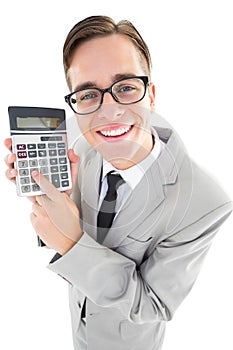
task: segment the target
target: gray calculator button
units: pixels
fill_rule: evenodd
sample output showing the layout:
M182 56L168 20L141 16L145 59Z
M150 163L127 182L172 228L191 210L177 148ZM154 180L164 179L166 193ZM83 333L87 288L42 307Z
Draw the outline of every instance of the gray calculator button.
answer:
M34 171L38 171L38 168L30 168L30 174Z
M29 158L33 158L37 157L37 151L28 151L28 156Z
M58 166L51 166L50 169L51 173L59 172L58 171Z
M69 181L68 180L64 180L63 182L62 180L62 187L68 187L69 185Z
M55 150L49 150L49 156L53 157L56 156L57 156L57 150L53 149Z
M56 147L56 143L48 143L48 148L51 149L55 149Z
M39 143L38 145L38 149L45 149L46 148L46 144L44 143Z
M38 166L38 162L35 158L35 160L29 160L29 166L32 167L37 167Z
M30 185L25 185L27 186L21 186L21 189L22 193L27 193L31 191L31 189Z
M40 186L39 188L38 184L33 184L32 187L32 191L37 192L35 191L40 191Z
M30 181L29 177L24 177L20 179L20 182L23 186L25 184L29 184L30 182Z
M51 180L54 186L58 188L59 186L60 188L60 183L59 174L52 174L51 176Z
M68 179L68 173L64 172L66 173L61 173L61 179Z
M39 159L39 164L40 166L44 166L48 165L48 160L46 159Z
M20 168L24 168L28 167L28 161L26 160L20 160L22 161L18 161L18 165Z
M36 144L28 144L27 147L29 150L36 149Z
M38 152L38 156L41 157L46 157L47 155L47 154L46 150L39 150Z
M50 165L57 165L58 163L58 162L57 158L51 158L50 161Z
M62 172L67 171L67 165L61 165L60 168L61 173Z
M65 148L65 143L61 142L63 143L58 143L57 146L59 148Z
M40 171L42 174L46 174L50 171L48 171L48 167L42 167L41 166Z
M66 150L64 149L59 149L58 151L58 155L61 156L65 156L66 154Z
M28 176L29 174L29 170L27 169L19 169L19 175L22 176Z
M65 158L59 158L59 164L66 164L67 163L67 159Z

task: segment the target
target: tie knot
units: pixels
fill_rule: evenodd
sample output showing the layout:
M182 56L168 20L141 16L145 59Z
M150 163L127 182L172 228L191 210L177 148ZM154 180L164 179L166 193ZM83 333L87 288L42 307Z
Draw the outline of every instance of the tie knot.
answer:
M124 181L121 176L122 175L116 174L112 174L111 172L107 174L108 191L109 192L113 193L116 192L116 191L120 185L124 183Z

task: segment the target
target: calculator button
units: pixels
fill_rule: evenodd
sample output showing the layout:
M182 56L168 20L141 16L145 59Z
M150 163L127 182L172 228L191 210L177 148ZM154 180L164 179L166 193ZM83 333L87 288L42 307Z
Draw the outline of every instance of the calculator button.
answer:
M36 144L28 144L27 147L29 150L36 149Z
M40 188L38 184L33 184L32 187L32 191L37 192L35 191L40 191Z
M62 180L62 187L68 187L69 185L69 181L68 180L64 180L63 182Z
M29 184L30 182L30 178L28 177L24 177L20 179L20 182L23 186L25 184Z
M58 164L58 160L55 158L51 158L50 161L50 165L54 165Z
M39 159L39 165L42 166L46 166L48 164L48 160L46 159Z
M39 148L37 149L45 149L46 148L46 144L45 143L41 144L39 143L37 147Z
M25 150L26 149L26 145L24 144L17 144L16 148L18 149L16 150Z
M65 156L66 154L66 150L64 149L59 149L58 151L58 155L61 156Z
M24 168L28 167L28 161L26 160L22 161L24 160L20 161L18 161L18 167L20 168Z
M57 150L49 150L49 156L53 157L56 156L57 156Z
M67 159L65 158L59 158L59 163L62 164L66 164L67 163Z
M46 174L50 171L48 171L48 167L42 167L41 166L40 171L42 174Z
M29 165L30 167L34 167L38 166L38 162L35 158L34 160L29 160Z
M61 179L68 179L68 173L61 173Z
M28 156L29 158L33 158L37 157L37 151L28 151Z
M58 143L57 146L59 148L65 148L65 143L61 142L63 143Z
M51 166L50 169L51 172L53 173L58 172L58 166Z
M56 143L48 143L48 148L51 149L55 149L56 147Z
M22 158L27 158L27 152L25 151L20 151L22 152L17 152L17 157L21 159Z
M67 165L64 165L60 166L60 171L62 172L67 171Z
M22 176L28 176L29 174L29 170L27 169L19 169L19 175Z
M27 186L21 186L21 189L22 193L27 193L31 191L31 189L30 185L25 185Z
M34 171L38 171L38 168L30 168L30 174Z
M52 174L51 177L52 182L54 186L58 188L59 186L60 188L60 183L59 174Z
M38 156L41 157L46 157L47 155L47 154L46 150L39 150L38 152Z

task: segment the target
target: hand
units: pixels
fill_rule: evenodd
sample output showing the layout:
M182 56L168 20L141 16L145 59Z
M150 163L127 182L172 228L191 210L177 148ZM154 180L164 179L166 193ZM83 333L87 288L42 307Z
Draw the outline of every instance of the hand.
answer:
M58 191L43 175L36 171L32 172L33 178L45 194L40 196L36 196L36 200L32 207L31 222L36 232L45 244L63 255L74 246L81 237L83 233L80 226L79 217L79 212L76 206L67 193Z

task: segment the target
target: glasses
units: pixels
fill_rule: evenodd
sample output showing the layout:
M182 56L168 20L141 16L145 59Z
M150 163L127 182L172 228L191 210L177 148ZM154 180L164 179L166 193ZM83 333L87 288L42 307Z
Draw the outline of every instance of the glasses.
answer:
M110 93L114 100L118 103L124 105L128 105L136 103L142 100L146 93L146 89L148 85L149 80L147 76L135 76L121 79L115 82L109 87L105 89L93 88L86 88L80 89L69 94L65 96L65 100L74 112L80 115L84 115L92 113L98 110L101 106L103 102L103 97L106 92Z

